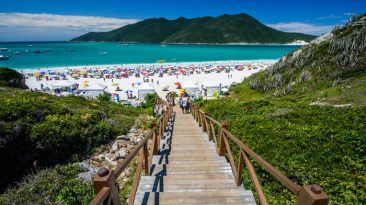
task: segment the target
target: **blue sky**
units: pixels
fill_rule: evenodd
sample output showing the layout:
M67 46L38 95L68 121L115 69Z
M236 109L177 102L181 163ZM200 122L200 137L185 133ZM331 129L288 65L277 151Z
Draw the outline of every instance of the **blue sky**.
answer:
M285 31L306 33L318 35L326 32L336 25L344 24L352 14L360 14L366 12L366 0L308 0L304 1L286 0L280 1L258 0L132 0L128 1L122 0L20 0L0 0L0 41L60 40L68 40L81 34L91 31L107 31L131 23L148 18L161 17L172 19L182 16L189 18L203 16L215 16L226 14L248 13L263 23L274 28Z

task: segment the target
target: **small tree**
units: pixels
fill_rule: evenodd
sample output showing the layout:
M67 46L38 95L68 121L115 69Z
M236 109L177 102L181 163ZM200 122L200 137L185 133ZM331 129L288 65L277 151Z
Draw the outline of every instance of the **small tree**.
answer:
M110 102L111 100L111 96L106 93L102 93L104 94L101 94L97 96L97 100L101 102Z

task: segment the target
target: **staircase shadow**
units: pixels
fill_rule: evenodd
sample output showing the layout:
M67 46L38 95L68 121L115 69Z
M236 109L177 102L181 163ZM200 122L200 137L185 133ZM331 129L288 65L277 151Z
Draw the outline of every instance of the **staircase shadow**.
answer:
M169 155L171 151L171 145L173 134L175 120L176 116L176 112L173 112L171 117L170 117L168 121L167 126L165 129L164 136L163 138L165 142L163 144L159 152L160 157L157 163L151 165L151 173L153 173L156 168L156 164L162 164L163 170L162 168L162 170L157 173L154 174L155 178L152 189L152 192L156 192L155 195L155 204L159 204L159 193L157 192L163 192L164 190L164 180L163 176L166 176L167 174L166 164L170 163L169 162ZM148 201L150 194L151 193L145 193L142 204L146 204ZM165 164L161 163L165 160Z

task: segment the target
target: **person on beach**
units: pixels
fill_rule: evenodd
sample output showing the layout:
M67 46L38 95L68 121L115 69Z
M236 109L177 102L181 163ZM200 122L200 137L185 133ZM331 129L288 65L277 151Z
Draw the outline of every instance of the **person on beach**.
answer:
M186 109L186 113L190 113L191 111L191 99L188 95L188 103Z
M182 102L183 98L184 97L180 96L178 102L180 107L182 111L183 114L184 109L183 111L183 107Z
M183 114L187 114L187 113L189 106L189 102L188 97L185 96L182 100L181 105L182 103L182 110Z

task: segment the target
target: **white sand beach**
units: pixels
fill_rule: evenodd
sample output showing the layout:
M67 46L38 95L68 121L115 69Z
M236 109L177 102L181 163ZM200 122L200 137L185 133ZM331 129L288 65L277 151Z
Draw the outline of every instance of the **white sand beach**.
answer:
M177 87L175 83L179 82L184 87L189 84L193 84L200 88L205 84L215 84L227 88L233 83L238 83L242 82L244 78L264 69L276 62L275 60L259 60L257 61L232 61L188 63L144 64L89 66L84 66L55 68L51 71L63 73L65 80L52 78L47 76L48 80L43 76L37 79L36 76L41 72L47 73L49 69L45 70L27 70L22 72L27 76L26 81L26 85L33 90L40 90L46 88L51 88L74 83L81 85L87 84L88 89L104 87L106 92L113 94L118 94L120 100L124 100L128 99L127 92L131 92L136 97L139 89L143 86L152 88L162 97L166 95L166 91L162 91L165 86L170 91L178 91ZM140 72L150 71L149 75L137 77L131 75L122 78L110 77L95 77L83 76L75 79L69 72L76 70L81 73L93 70L97 71L110 69L125 68L138 70ZM160 78L158 73L154 73L155 69L170 68L173 70L187 70L196 68L202 68L202 71L209 68L213 71L208 73L200 72L194 72L183 74L183 72L170 74L164 73ZM211 68L228 68L228 72L212 70ZM143 82L144 80L148 79L148 82ZM240 69L233 69L235 68L242 68Z

